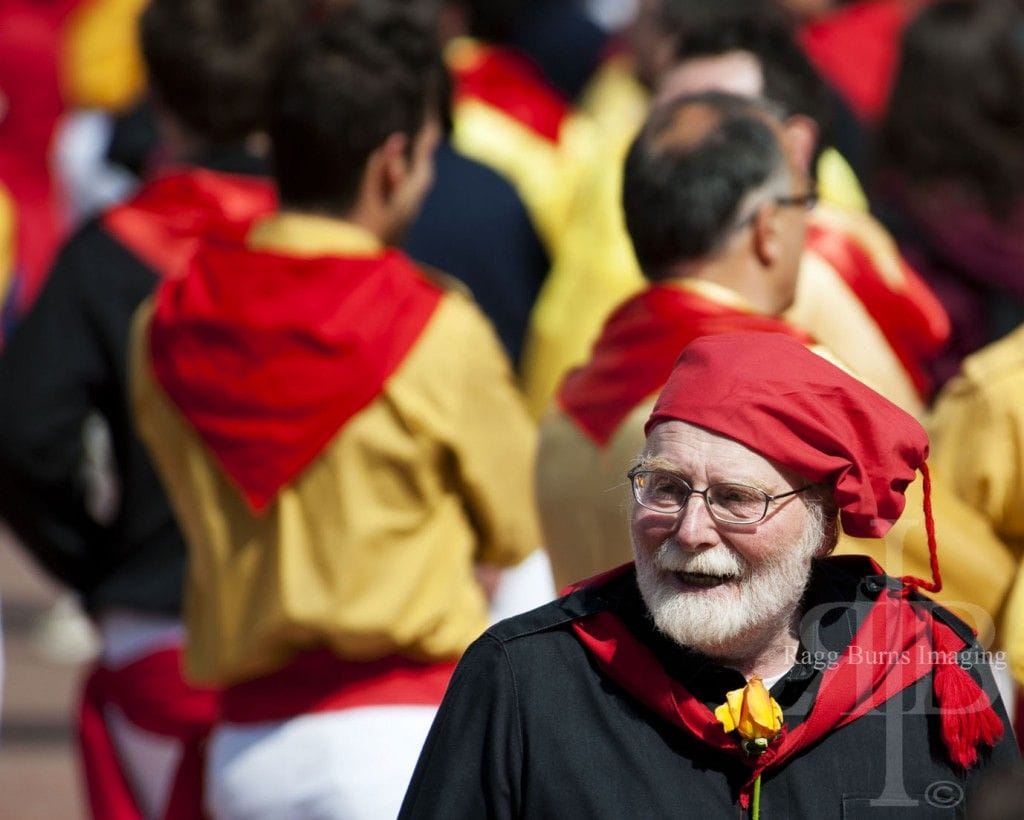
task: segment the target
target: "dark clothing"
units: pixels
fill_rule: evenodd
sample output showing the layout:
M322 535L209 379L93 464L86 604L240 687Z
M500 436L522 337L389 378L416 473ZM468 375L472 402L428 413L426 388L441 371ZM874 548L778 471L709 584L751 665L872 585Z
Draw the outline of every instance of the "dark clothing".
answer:
M892 234L905 258L930 286L949 314L952 332L948 345L930 364L936 390L960 371L962 359L1015 329L1024 319L1024 207L1019 207L1000 220L952 183L911 184L897 171L881 175L872 197L874 211Z
M185 544L151 464L135 434L129 411L126 381L127 345L131 315L157 284L159 275L106 229L101 218L85 224L63 247L36 304L17 326L0 360L0 513L37 560L59 580L79 593L89 612L114 607L170 616L180 615L185 556ZM101 414L110 431L122 497L111 522L102 524L87 510L83 430L91 413ZM252 166L251 160L223 157L212 169L243 172Z
M437 150L435 181L417 218L409 229L405 244L406 251L420 262L453 275L469 287L478 305L493 324L513 364L518 362L532 307L549 268L549 260L519 195L506 180L485 166L458 153L447 141Z
M751 768L743 759L713 749L661 718L602 674L571 630L572 621L600 611L613 611L661 661L666 671L711 709L724 702L726 692L744 686L744 677L664 638L653 629L631 570L604 586L584 588L546 606L496 625L470 647L457 669L414 774L400 817L493 818L530 817L587 818L738 817L738 792ZM987 764L1011 761L1017 754L1008 726L1002 740L965 776L945 759L932 706L930 674L896 696L883 707L835 731L763 777L760 810L762 818L939 817L962 816L966 796ZM842 652L885 584L895 584L883 576L861 577L844 558L818 561L805 599L806 625L794 666L771 690L790 728L800 724L810 711L825 666ZM995 701L995 687L987 666L972 672ZM967 636L966 626L943 611L936 614ZM1003 725L1006 712L996 703Z
M586 14L578 0L535 0L524 5L517 25L509 44L531 58L544 74L550 83L571 101L582 93L600 61L609 40L608 34Z

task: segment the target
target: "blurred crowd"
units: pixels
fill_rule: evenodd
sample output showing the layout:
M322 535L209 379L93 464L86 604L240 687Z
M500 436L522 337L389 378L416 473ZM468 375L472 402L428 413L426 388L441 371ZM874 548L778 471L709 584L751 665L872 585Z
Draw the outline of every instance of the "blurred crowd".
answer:
M25 551L66 588L96 634L99 648L76 709L86 799L94 817L394 817L455 662L488 624L552 599L563 587L631 560L625 477L643 442L643 426L680 350L695 337L744 329L788 334L837 363L922 422L931 435L931 496L943 583L936 596L1006 658L1000 688L1013 717L1024 665L1024 4L1014 0L6 0L0 4L0 517ZM883 539L840 537L837 553L868 553L893 576L935 571L917 484L903 516Z

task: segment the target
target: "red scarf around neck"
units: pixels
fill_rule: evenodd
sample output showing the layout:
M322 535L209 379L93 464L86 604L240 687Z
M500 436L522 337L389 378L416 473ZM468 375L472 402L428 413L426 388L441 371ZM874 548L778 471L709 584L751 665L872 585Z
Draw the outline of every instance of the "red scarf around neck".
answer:
M760 331L788 334L809 345L814 341L802 331L778 318L757 313L720 302L689 289L670 285L654 285L622 304L608 320L587 364L570 372L562 382L557 398L560 407L590 439L600 446L606 445L625 418L640 402L664 386L682 349L697 337L740 331Z
M442 290L426 278L404 254L391 250L380 256L299 258L248 249L239 243L207 241L193 259L184 277L165 281L157 291L149 336L151 363L156 379L235 484L255 513L264 510L282 487L295 478L354 415L366 407L378 394L416 342L441 299Z
M711 710L668 674L653 652L612 611L602 611L573 622L572 627L578 640L610 678L664 719L713 748L748 760L752 770L740 793L741 806L748 806L754 781L764 771L778 767L831 732L859 718L934 671L934 690L941 709L942 736L952 763L965 770L976 764L979 744L993 745L1003 734L1003 726L982 689L956 662L946 662L967 645L949 626L934 618L929 607L912 605L899 591L887 590L882 593L837 663L825 670L811 713L804 722L790 731L784 730L760 757L747 757L735 735L726 732ZM577 589L590 584L601 585L631 568L631 564L573 587ZM862 663L864 657L899 659L890 663ZM879 576L883 571L870 561Z
M170 172L148 183L129 201L112 208L102 216L103 227L158 275L163 278L180 275L203 237L214 231L221 235L229 234L241 239L255 219L270 213L275 208L276 194L270 179L218 172L201 168L188 168Z

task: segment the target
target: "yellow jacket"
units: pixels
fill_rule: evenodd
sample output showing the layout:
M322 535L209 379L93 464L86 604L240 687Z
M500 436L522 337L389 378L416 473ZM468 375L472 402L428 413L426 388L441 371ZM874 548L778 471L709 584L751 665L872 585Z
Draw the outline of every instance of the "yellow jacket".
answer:
M998 618L1003 647L1007 650L1015 680L1024 684L1024 569L1020 561L1024 547L1024 326L964 360L960 374L946 385L938 399L929 425L932 439L932 459L959 497L983 516L1004 544L1004 555L965 546L956 558L992 574L990 594L1000 602L992 614Z
M348 660L370 660L396 653L423 660L454 660L487 624L487 603L473 572L478 561L514 566L540 545L531 481L536 436L494 332L469 299L456 290L446 291L423 331L375 399L349 419L296 478L283 486L262 513L255 513L153 376L146 335L152 304L144 303L134 321L130 367L133 407L140 435L150 450L190 547L185 607L188 632L187 670L193 680L228 685L274 671L301 650L325 646ZM352 226L328 219L279 215L253 229L248 244L277 253L299 255L373 253L373 239Z

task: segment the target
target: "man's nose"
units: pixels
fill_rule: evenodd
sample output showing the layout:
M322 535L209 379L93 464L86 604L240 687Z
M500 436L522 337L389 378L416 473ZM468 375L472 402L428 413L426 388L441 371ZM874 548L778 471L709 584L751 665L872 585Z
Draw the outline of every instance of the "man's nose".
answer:
M673 536L681 548L694 551L715 545L718 541L718 534L715 524L703 496L695 492L689 497L676 518L676 524Z

